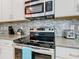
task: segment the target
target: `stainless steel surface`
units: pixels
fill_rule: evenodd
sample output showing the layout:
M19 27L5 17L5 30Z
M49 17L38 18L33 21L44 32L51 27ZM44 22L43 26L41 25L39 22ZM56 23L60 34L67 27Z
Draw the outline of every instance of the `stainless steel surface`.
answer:
M66 38L70 38L75 39L76 38L76 34L74 30L64 30L64 37Z
M26 41L26 38L23 38L15 40L13 41L16 43L22 44L35 46L40 47L50 48L54 49L55 47L55 33L53 29L53 28L48 27L44 28L43 27L41 28L37 28L31 29L30 33L30 37L29 41ZM43 29L45 30L42 30Z
M41 0L32 2L28 3L25 3L25 17L28 18L36 17L45 16L54 15L54 0ZM29 14L30 14L30 15L29 16Z

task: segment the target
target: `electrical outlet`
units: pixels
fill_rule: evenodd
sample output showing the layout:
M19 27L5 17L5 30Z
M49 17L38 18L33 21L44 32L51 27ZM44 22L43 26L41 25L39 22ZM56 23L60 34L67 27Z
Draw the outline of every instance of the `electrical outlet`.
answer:
M71 25L70 29L73 30L74 30L75 26L76 25Z
M78 26L78 32L79 30L79 24Z

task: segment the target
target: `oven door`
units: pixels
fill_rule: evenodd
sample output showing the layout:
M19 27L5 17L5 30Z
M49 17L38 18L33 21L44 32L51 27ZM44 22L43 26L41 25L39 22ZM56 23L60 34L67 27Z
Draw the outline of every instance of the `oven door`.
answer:
M25 16L26 18L31 17L44 16L44 3L36 3L38 4L27 5L26 3L25 8Z
M32 49L35 51L32 51L32 57L31 55L32 59L54 59L54 50L49 51L51 50L46 50L36 49ZM15 59L22 59L23 54L21 53L23 52L21 48L15 48ZM27 54L28 54L28 53L27 52ZM25 59L26 59L26 58L25 57Z

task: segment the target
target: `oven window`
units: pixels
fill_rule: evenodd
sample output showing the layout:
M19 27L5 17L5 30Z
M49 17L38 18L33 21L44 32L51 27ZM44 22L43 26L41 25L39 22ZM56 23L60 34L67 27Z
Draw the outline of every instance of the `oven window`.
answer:
M32 59L51 59L51 55L42 54L40 53L32 52Z
M36 52L32 52L32 59L51 59L51 55L44 54ZM15 48L15 59L22 59L22 49Z
M42 3L33 5L29 6L26 6L25 9L25 14L31 14L40 13L44 12L44 4Z
M53 9L53 1L49 1L45 3L45 10L46 12L54 10Z

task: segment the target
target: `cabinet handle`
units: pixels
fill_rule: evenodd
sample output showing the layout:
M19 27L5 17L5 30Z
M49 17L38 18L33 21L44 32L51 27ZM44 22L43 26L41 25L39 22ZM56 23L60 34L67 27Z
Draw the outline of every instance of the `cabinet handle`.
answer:
M67 58L59 56L56 56L56 57L64 59L68 59Z
M79 55L69 54L69 56L75 57L79 58Z

